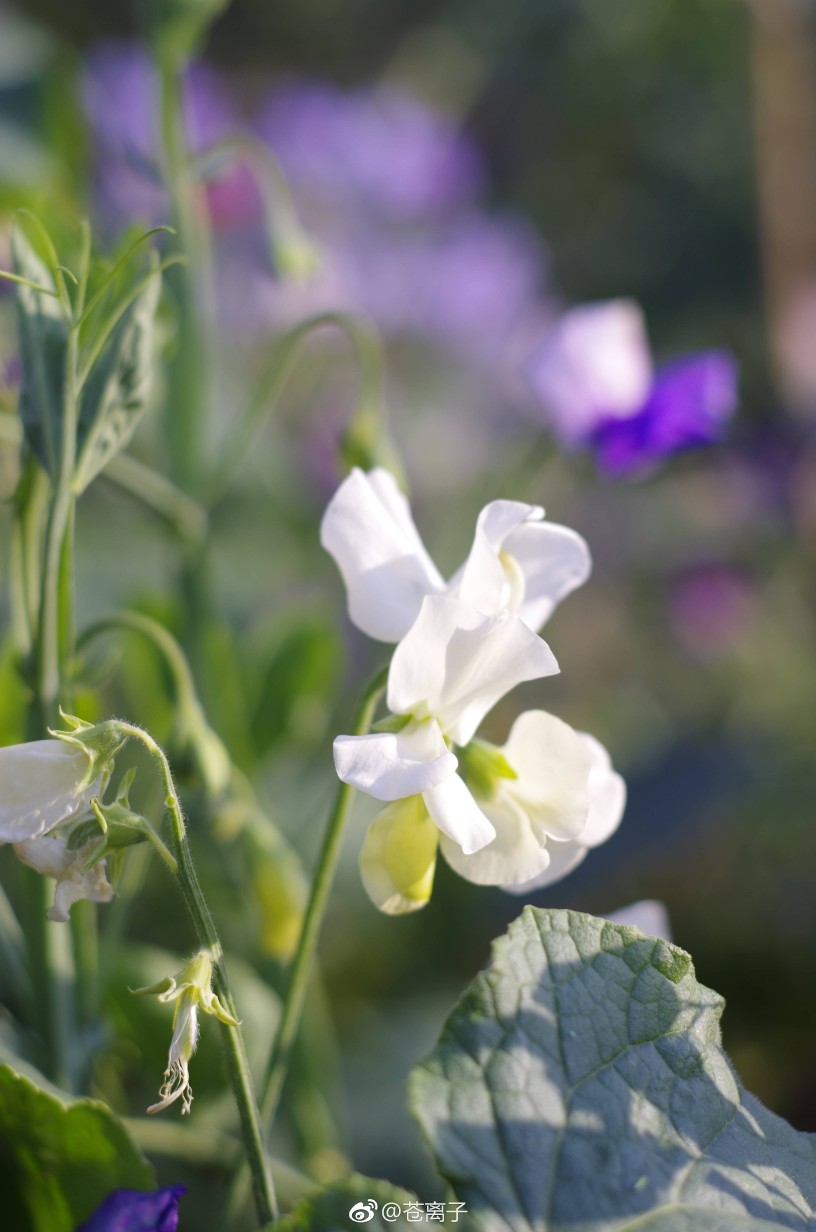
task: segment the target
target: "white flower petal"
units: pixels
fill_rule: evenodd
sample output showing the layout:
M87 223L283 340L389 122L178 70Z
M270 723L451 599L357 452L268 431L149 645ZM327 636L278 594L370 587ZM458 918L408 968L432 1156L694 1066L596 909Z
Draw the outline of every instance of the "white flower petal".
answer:
M595 847L607 840L617 829L623 814L626 802L626 786L621 776L614 771L608 752L598 740L586 733L578 733L591 754L592 762L588 780L589 810L586 825L580 836L581 843L588 847Z
M539 523L545 514L541 507L505 500L496 500L485 506L478 517L473 544L465 563L449 583L448 594L470 604L485 615L496 615L509 608L515 611L524 594L513 595L513 581L500 557L509 536L526 522Z
M495 829L473 797L462 779L457 775L453 775L437 786L423 792L423 799L432 818L441 832L468 855L478 851L494 839Z
M416 622L395 650L389 674L388 705L393 712L433 716L453 743L466 744L472 737L482 719L503 695L522 682L556 673L559 667L549 647L511 612L487 618L466 603L447 597L426 597Z
M0 842L19 842L42 835L60 823L89 811L91 799L100 789L100 780L86 787L80 786L89 768L89 755L80 748L56 739L47 739L28 743L0 748Z
M641 900L609 913L606 917L609 921L618 924L635 927L646 936L658 937L668 941L672 940L671 928L667 909L663 903L658 900Z
M480 802L480 807L494 827L495 836L491 842L475 852L466 854L458 844L444 835L441 840L441 849L447 861L456 872L467 880L477 884L501 886L529 881L544 871L549 863L548 848L537 840L521 807L509 798L488 802Z
M548 867L530 881L519 884L505 884L501 887L508 892L518 895L530 894L565 877L581 864L587 854L587 848L575 842L557 842L553 840L547 843L547 852L549 859Z
M610 417L624 418L634 415L643 405L651 385L653 371L643 315L637 304L630 300L619 299L599 303L577 306L564 314L547 336L529 365L529 375L532 386L547 410L558 436L569 445L580 442L590 435L601 420Z
M390 472L378 467L367 474L355 468L341 485L328 505L321 523L321 543L336 561L346 586L350 619L367 635L382 641L396 642L406 634L416 618L425 595L444 591L444 581L426 551L412 518L408 502Z
M510 796L522 806L533 830L541 842L551 839L566 841L581 837L582 843L589 810L589 778L594 762L594 755L583 736L556 717L543 711L525 711L515 722L501 752L518 777L501 781L498 794Z
M428 902L432 889L439 838L439 832L430 817L420 795L390 805L380 812L369 827L359 858L361 875L368 896L380 911L390 914L403 914L420 909Z
M507 538L504 550L512 557L524 579L524 597L517 614L534 631L539 630L550 617L558 603L587 580L591 572L592 564L589 549L584 539L576 532L564 526L547 522L524 522Z
M67 922L69 909L75 902L85 899L101 903L109 902L113 896L113 889L107 878L105 861L101 860L87 870L82 867L97 845L98 840L91 840L76 850L69 850L66 838L47 836L15 843L14 850L21 862L41 873L56 879L55 903L47 912L47 917L53 921Z
M448 750L438 724L431 720L418 723L410 723L399 733L377 733L361 736L340 736L335 739L333 748L336 771L341 780L379 800L392 801L415 795L436 786L455 773L458 764L455 756Z

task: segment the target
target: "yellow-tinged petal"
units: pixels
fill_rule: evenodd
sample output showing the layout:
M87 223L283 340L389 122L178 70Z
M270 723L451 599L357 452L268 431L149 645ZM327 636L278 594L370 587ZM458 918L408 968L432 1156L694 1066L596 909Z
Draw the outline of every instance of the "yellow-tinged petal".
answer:
M405 914L422 908L430 900L435 869L439 832L428 813L421 796L413 796L393 803L379 813L370 826L360 854L360 871L365 888L370 898L381 911L390 914Z

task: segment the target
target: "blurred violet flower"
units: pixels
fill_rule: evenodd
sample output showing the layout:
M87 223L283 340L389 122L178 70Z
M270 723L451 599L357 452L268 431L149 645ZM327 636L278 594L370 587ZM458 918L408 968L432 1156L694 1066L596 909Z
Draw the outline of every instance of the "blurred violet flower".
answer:
M710 562L686 568L673 579L669 593L670 622L676 639L683 649L694 658L709 661L726 655L744 634L755 608L756 591L752 580L741 570L728 562Z
M83 108L94 133L96 153L94 176L100 213L115 227L134 219L155 223L166 220L167 204L158 169L160 144L159 87L156 69L145 50L133 43L112 41L99 44L88 55L82 89ZM236 133L239 122L234 106L217 72L210 66L198 62L188 69L184 99L186 136L191 151L199 154ZM217 225L234 225L258 217L258 196L248 168L231 163L207 185L206 196L213 219Z
M552 328L528 365L528 378L536 396L546 410L555 433L566 447L591 446L602 469L611 474L626 474L642 470L678 451L718 441L737 404L737 364L729 353L720 349L698 352L653 369L642 311L630 300L615 300L572 308Z
M178 1201L186 1191L185 1185L177 1185L149 1192L144 1192L131 1189L119 1189L112 1192L89 1218L78 1228L76 1232L176 1232L178 1225Z
M472 200L483 184L483 168L477 149L449 118L395 87L344 91L322 82L294 82L274 92L262 109L255 128L277 156L291 182L333 208L341 200L370 212L404 221L430 218Z
M539 328L546 313L539 300L547 269L543 245L528 225L515 218L492 217L479 208L476 199L485 179L481 159L472 142L446 117L405 92L385 87L344 91L321 83L294 83L273 93L262 109L255 129L279 160L293 188L301 215L315 236L324 258L319 276L280 295L270 286L269 309L278 320L341 305L369 316L386 336L411 336L466 355L470 362L495 363L497 356L505 358L514 340Z

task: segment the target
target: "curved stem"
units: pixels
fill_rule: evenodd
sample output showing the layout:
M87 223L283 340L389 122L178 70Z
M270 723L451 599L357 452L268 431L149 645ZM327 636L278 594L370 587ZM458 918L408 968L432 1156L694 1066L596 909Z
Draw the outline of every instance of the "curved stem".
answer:
M309 336L322 328L333 326L346 334L354 347L360 366L360 389L359 406L369 411L382 405L384 362L381 345L376 333L366 321L352 313L337 311L327 311L305 319L281 337L262 370L243 410L238 416L236 429L231 435L225 458L212 483L208 505L214 505L232 484L251 449L262 426L289 379L300 347Z
M103 471L101 477L137 499L146 507L164 519L176 532L181 540L193 547L198 547L204 542L207 532L207 514L195 501L163 475L130 455L122 453L112 458Z
M328 821L315 875L277 1031L273 1044L262 1093L261 1107L264 1123L271 1129L286 1077L292 1048L297 1034L318 940L337 866L343 835L353 796L353 788L341 782ZM360 735L368 731L376 705L386 683L388 668L383 668L361 696L351 734Z
M231 1016L238 1019L230 991L216 927L200 886L191 855L183 813L168 760L164 752L148 733L134 725L117 721L116 726L123 736L135 738L142 743L158 767L165 793L165 804L170 819L178 868L177 877L200 943L214 953L214 982L218 996ZM222 1040L233 1093L238 1109L252 1177L255 1201L260 1222L264 1225L277 1217L277 1205L274 1186L265 1147L260 1116L252 1090L248 1063L240 1026L232 1026L221 1023Z
M140 633L150 640L162 655L172 675L180 708L192 708L198 711L200 706L191 670L181 646L167 629L153 618L137 612L121 612L98 620L84 630L77 641L77 651L83 650L101 634L120 629Z

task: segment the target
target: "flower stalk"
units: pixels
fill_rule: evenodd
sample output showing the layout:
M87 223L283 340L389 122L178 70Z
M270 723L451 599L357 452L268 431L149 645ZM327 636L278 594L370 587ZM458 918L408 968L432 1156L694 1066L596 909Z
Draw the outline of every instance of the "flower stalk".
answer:
M201 946L213 955L213 986L221 1004L236 1025L221 1020L222 1041L233 1094L238 1108L253 1186L254 1198L260 1224L264 1225L277 1217L277 1201L264 1140L260 1115L253 1092L244 1042L227 979L220 943L214 921L201 889L192 858L182 809L166 754L147 732L133 724L116 721L116 727L121 736L138 739L146 749L158 768L165 794L165 805L170 819L175 857L178 865L177 878Z
M341 782L328 820L297 948L263 1086L261 1108L264 1122L271 1130L287 1074L292 1049L298 1030L319 936L336 870L343 836L353 796L353 789ZM387 668L379 672L362 694L353 725L353 733L361 735L369 730L377 703L386 685Z

